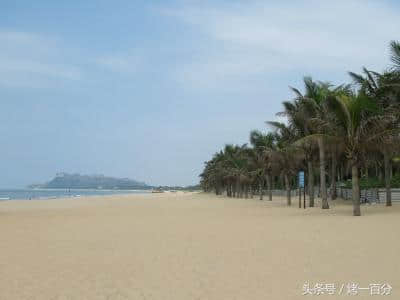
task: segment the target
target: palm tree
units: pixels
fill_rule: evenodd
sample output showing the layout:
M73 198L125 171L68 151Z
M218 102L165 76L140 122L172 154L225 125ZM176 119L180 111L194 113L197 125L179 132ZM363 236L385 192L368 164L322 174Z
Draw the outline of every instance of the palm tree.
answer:
M319 151L320 171L320 184L322 203L322 209L329 209L329 205L327 197L326 176L326 140L325 138L326 128L321 128L320 126L316 126L312 120L326 118L330 112L326 108L325 101L332 94L331 85L327 83L319 82L314 82L311 77L304 77L305 92L304 95L298 90L293 88L291 89L296 93L302 104L303 110L306 115L305 117L308 123L308 136L312 136L317 142Z
M263 196L263 192L264 178L265 178L267 184L268 196L269 200L272 201L272 182L271 177L272 169L271 158L270 154L273 149L274 139L274 134L270 133L264 134L257 130L253 130L250 134L250 142L254 149L257 154L258 160L259 161L261 170L259 172L261 175L259 183L260 197L261 201Z
M340 140L344 143L346 156L350 163L352 172L352 186L353 216L361 216L360 205L360 197L359 168L368 150L375 143L393 135L395 130L388 130L388 124L391 124L396 116L390 113L385 112L380 109L376 102L363 94L341 94L343 95L329 97L327 103L334 117L336 131L332 138ZM332 120L320 119L320 125L324 127L328 121L332 122Z
M364 75L357 74L349 71L349 74L355 83L359 85L360 89L360 93L364 94L377 102L378 106L385 110L390 110L395 112L400 110L400 89L398 85L400 81L400 75L399 73L387 71L382 74L363 68ZM399 136L393 135L381 141L383 143L374 149L383 155L384 165L385 184L386 194L386 206L392 206L391 195L391 167L392 159L398 151L397 150L399 143ZM394 119L392 124L387 124L388 129L396 127L396 123L400 120ZM398 44L392 42L393 48ZM396 56L393 53L392 57L394 61Z
M283 102L284 111L278 114L287 117L287 124L276 122L266 122L274 127L275 132L266 134L253 130L250 135L251 148L246 146L226 145L222 151L216 153L205 165L201 178L201 183L205 191L214 191L219 196L225 188L228 197L239 197L252 195L255 183L260 187L260 195L262 199L264 180L267 184L269 197L272 200L272 175L280 176L279 185L284 181L289 206L291 202L290 195L291 179L306 160L310 201L310 207L314 204L313 198L314 174L313 161L318 156L322 208L329 208L326 183L326 166L328 161L330 170L331 199L335 199L337 170L339 179L343 179L348 173L348 167L351 167L353 194L353 214L357 216L361 214L360 207L360 168L364 175L368 176L369 168L375 167L375 174L381 178L382 160L384 166L387 206L391 205L390 181L393 170L392 163L399 153L400 142L400 63L400 43L393 40L390 44L392 67L380 74L364 68L362 75L349 73L360 90L354 91L350 85L342 85L335 88L329 83L312 81L311 77L304 77L304 94L295 88L291 88L296 96L293 100Z
M294 133L294 139L303 141L297 144L304 154L307 167L308 188L309 202L309 207L314 207L314 181L313 158L315 150L314 142L310 140L301 140L306 136L310 135L310 123L306 112L302 103L303 97L300 92L296 89L291 87L292 91L294 91L297 96L293 101L285 101L282 103L284 107L284 111L278 113L277 115L286 117Z
M237 197L248 197L249 188L251 183L250 165L250 161L248 155L248 148L246 144L240 146L226 145L224 150L225 156L225 165L229 172L229 176L235 179L234 187L234 191L233 195Z
M290 206L291 204L291 188L290 179L296 175L299 168L298 167L299 163L303 158L298 148L294 144L293 146L294 137L292 128L287 126L283 123L280 122L268 121L267 124L271 125L276 131L274 139L274 144L270 151L271 159L275 165L275 169L279 170L284 179L286 191L287 201L287 205Z

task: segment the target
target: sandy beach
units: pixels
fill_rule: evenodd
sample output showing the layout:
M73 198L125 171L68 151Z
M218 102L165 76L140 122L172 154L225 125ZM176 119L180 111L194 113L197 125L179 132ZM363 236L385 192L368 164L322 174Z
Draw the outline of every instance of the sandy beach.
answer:
M140 299L179 300L202 299L216 300L253 299L305 299L309 298L350 299L356 296L338 295L302 296L304 283L333 283L337 286L353 282L365 288L371 283L389 283L393 288L390 296L370 296L367 291L361 292L357 299L400 299L400 204L395 204L391 209L381 205L362 206L363 217L351 217L351 205L340 200L332 202L330 211L317 208L299 209L295 200L292 207L285 207L285 199L275 198L272 202L253 199L230 199L202 193L167 193L161 194L97 197L64 200L10 201L0 202L0 300L28 299L32 300L69 299Z

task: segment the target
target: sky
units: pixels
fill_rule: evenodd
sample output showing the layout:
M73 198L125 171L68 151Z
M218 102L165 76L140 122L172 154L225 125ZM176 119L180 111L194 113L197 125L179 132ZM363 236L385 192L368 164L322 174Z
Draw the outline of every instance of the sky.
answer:
M363 66L379 72L390 66L388 45L391 40L400 40L400 7L395 1L383 0L292 1L242 0L216 1L146 0L46 1L0 0L0 13L0 188L23 187L29 184L48 181L58 172L105 175L132 178L153 185L188 185L197 183L205 161L227 143L247 143L251 129L268 130L264 121L277 119L276 112L282 111L281 102L294 97L288 87L293 86L301 89L304 75L336 84L351 82L347 71L360 72Z

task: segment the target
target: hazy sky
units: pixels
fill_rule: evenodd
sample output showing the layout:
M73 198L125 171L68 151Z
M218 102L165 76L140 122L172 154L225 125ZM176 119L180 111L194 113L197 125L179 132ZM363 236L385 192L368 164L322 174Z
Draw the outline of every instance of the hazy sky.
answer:
M197 183L205 160L226 143L245 143L251 129L266 129L263 121L274 119L282 100L291 99L288 85L300 87L303 75L312 75L315 79L340 83L349 80L346 71L360 71L361 65L379 71L388 66L388 42L400 38L400 10L395 1L349 0L325 1L167 1L134 0L116 1L34 1L0 0L0 7L0 166L0 187L22 187L28 184L46 181L60 171L128 177L152 184L183 185Z

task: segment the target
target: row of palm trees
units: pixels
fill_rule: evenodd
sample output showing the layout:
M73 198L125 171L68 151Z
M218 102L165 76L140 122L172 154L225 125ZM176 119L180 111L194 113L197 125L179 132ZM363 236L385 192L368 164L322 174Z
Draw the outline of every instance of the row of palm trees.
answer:
M386 193L386 205L391 206L390 178L393 158L399 154L400 136L400 43L393 40L390 44L392 66L380 74L364 68L362 74L349 73L354 83L335 86L327 82L314 81L309 77L304 77L304 93L293 87L294 99L283 102L283 111L276 114L286 118L286 122L266 122L274 130L266 133L255 130L250 133L250 145L227 145L213 156L211 160L206 162L201 178L201 186L206 191L214 190L216 194L226 193L227 197L253 197L256 190L262 200L265 184L269 200L272 200L272 187L285 187L287 196L287 204L291 205L291 190L296 184L296 176L300 170L304 170L307 178L307 190L310 207L314 206L315 191L314 186L319 185L322 209L329 209L327 184L330 184L330 199L336 199L336 183L351 177L352 187L353 215L360 216L360 173L367 175L374 170L376 174L384 170Z

